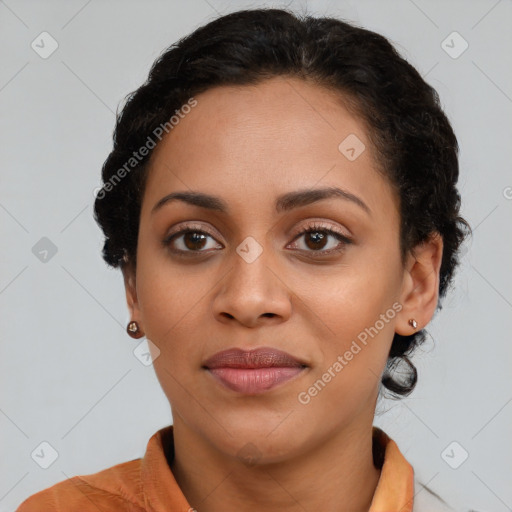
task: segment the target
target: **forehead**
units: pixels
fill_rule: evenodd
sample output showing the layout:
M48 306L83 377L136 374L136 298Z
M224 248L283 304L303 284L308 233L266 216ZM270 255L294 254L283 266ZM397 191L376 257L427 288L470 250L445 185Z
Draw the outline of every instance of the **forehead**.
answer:
M146 210L164 194L177 190L197 190L225 197L227 201L241 206L253 203L263 204L267 199L296 189L330 186L341 186L360 196L373 209L387 197L389 204L381 204L386 210L393 207L392 188L378 172L364 123L345 108L340 95L317 85L296 78L278 77L250 86L226 86L216 87L196 96L197 105L181 116L180 120L153 151L143 205ZM347 146L353 147L357 153L346 153Z

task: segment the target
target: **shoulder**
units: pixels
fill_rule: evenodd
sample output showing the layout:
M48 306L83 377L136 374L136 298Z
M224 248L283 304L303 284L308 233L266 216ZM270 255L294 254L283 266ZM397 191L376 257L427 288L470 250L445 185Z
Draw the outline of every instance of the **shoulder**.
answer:
M121 463L93 474L77 476L59 482L48 488L35 493L20 504L16 512L81 512L98 512L98 510L121 510L131 512L141 512L145 510L144 498L140 478L140 466L141 458Z
M432 490L415 478L414 481L414 499L412 512L455 512L455 509L451 508L448 503L447 503Z

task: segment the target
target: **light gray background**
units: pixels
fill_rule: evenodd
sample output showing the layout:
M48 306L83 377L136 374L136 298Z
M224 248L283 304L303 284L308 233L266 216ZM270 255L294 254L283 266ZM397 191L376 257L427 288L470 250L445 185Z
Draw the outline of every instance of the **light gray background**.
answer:
M91 215L95 189L100 183L100 168L111 148L115 112L125 95L142 84L152 63L164 48L205 22L235 9L263 6L283 6L290 2L230 2L219 0L161 1L42 1L0 0L0 170L0 220L2 244L0 271L1 365L0 425L2 432L0 511L12 511L24 498L67 477L94 472L143 455L150 435L172 422L169 406L150 365L145 367L132 353L138 343L124 333L128 317L120 271L109 270L101 259L102 235ZM512 4L509 0L451 1L340 1L292 1L293 9L341 17L387 36L438 92L460 142L462 212L475 230L456 278L456 287L428 328L432 338L415 356L420 382L411 396L399 402L386 401L382 407L388 411L374 420L396 441L420 478L458 510L499 511L512 510L512 388L511 384L512 274L512 180L510 150L512 138L512 77L510 57L512 46ZM42 469L30 455L44 440L54 447L59 457L48 469ZM49 32L60 47L44 60L30 46L43 30ZM469 453L467 461L453 470L440 455L453 440ZM470 44L467 50L455 60L440 45L455 30ZM44 263L31 250L42 237L50 238L58 252Z

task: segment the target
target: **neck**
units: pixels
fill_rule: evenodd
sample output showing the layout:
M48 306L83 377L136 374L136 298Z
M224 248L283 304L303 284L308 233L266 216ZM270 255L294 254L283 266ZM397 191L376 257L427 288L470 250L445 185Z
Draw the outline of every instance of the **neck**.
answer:
M368 512L380 475L380 470L374 466L372 448L372 419L363 425L352 426L327 436L325 441L294 457L277 463L246 465L239 459L220 452L199 433L190 429L177 414L174 418L174 441L175 455L171 465L171 469L180 488L191 506L198 512L233 512L263 510L267 512L302 512L306 510Z

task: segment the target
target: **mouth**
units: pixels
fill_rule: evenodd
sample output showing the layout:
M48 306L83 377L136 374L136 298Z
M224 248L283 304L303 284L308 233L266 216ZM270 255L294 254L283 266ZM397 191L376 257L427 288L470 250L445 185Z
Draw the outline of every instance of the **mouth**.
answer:
M259 394L270 390L288 381L302 373L308 367L305 363L282 351L267 347L247 351L235 348L223 351L216 354L203 363L203 367L222 385L236 392L246 394Z

